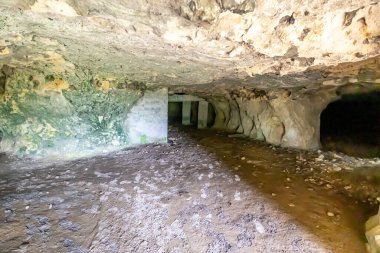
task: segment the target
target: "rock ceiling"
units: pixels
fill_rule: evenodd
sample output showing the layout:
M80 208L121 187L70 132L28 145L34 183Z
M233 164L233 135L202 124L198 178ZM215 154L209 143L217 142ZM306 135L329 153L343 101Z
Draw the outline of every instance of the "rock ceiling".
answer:
M210 85L243 85L267 88L305 86L309 87L336 86L352 83L380 83L380 2L371 0L338 0L290 1L268 0L136 0L0 0L0 65L7 65L21 69L25 68L65 75L97 75L141 81L150 85L179 87L195 85L200 88Z

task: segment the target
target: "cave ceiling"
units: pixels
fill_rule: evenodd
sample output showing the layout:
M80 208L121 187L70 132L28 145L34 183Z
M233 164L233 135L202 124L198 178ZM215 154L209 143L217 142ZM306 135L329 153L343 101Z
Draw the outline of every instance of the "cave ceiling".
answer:
M313 89L323 87L335 87L349 85L380 85L380 5L379 1L361 0L346 1L340 0L327 1L231 0L115 0L0 0L0 66L5 65L19 69L27 68L46 73L53 73L57 75L76 75L84 78L95 75L118 79L126 78L145 83L149 86L167 86L177 90L193 88L207 91L211 88L243 86L258 88L282 88Z

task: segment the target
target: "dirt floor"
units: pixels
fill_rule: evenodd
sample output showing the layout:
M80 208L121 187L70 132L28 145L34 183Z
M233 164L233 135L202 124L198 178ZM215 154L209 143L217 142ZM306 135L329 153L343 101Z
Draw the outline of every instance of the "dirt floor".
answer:
M266 252L325 252L360 253L365 252L364 224L367 218L376 212L376 196L380 196L380 159L357 159L330 152L307 152L278 148L262 143L214 132L171 128L169 144L151 145L129 149L108 155L66 162L50 162L11 158L3 155L0 159L0 252L145 252Z

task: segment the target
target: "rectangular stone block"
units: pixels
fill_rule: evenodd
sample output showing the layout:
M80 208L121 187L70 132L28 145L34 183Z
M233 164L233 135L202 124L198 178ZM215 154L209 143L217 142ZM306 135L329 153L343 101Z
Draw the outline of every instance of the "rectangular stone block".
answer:
M168 93L166 88L165 88L154 91L146 91L144 95L134 106L128 114L124 127L128 135L129 140L132 145L140 144L155 143L167 142L168 122Z
M199 101L198 112L198 128L200 129L207 128L208 110L208 102L204 101Z
M190 120L191 112L191 101L185 101L183 102L182 111L182 125L189 125L191 124Z

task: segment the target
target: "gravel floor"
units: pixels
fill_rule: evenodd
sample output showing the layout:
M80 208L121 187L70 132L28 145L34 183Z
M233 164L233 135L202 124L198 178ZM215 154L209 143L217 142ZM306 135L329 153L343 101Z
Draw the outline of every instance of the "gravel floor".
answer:
M377 177L380 164L376 159L368 160L355 159L332 153L304 152L286 149L275 148L268 145L213 132L190 130L189 134L173 127L170 131L170 144L152 145L129 149L108 155L71 161L50 162L11 158L3 155L0 159L0 252L223 252L365 252L364 222L375 210L375 197L380 195L379 181Z

